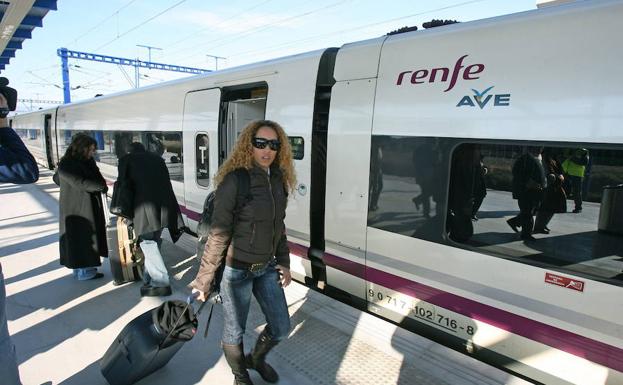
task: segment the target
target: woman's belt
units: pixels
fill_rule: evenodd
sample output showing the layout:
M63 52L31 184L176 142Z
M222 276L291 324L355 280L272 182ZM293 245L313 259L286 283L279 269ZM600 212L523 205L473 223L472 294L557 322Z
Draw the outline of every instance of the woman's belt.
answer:
M272 259L268 261L259 263L250 263L233 259L227 260L226 265L231 267L237 269L247 270L251 272L258 272L265 268L272 260Z

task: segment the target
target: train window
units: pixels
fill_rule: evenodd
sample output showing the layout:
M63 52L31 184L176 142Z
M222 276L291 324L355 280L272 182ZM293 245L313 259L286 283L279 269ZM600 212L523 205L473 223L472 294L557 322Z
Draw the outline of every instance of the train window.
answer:
M617 284L623 283L623 150L594 145L555 143L496 143L489 140L471 144L456 138L427 138L372 136L368 214L368 226L391 232L445 244L515 261Z
M183 182L183 169L182 136L182 132L155 132L133 131L90 131L68 130L61 130L59 144L61 155L65 152L71 141L72 136L79 132L84 132L94 137L98 145L98 151L96 154L96 160L102 163L117 166L119 158L128 153L129 149L129 145L133 142L139 142L143 144L148 151L153 152L161 156L165 162L169 172L171 180Z
M293 158L296 160L300 160L304 158L304 138L302 137L291 136L287 137L289 138L290 145L292 149Z
M442 139L434 138L393 137L389 136L373 136L371 147L369 195L368 226L409 236L439 242L443 241L443 225L445 217L445 183L448 171L444 159L449 151L449 144Z
M43 139L41 133L39 129L26 129L18 128L14 130L22 140L26 146L32 147L43 148Z
M459 245L497 256L513 259L520 262L568 272L606 281L623 279L623 184L623 151L582 145L505 144L469 143L457 146L452 154L448 204L447 235Z
M196 178L197 184L204 187L208 187L210 183L209 174L209 139L207 134L198 134L195 139L196 147L195 145L196 153Z

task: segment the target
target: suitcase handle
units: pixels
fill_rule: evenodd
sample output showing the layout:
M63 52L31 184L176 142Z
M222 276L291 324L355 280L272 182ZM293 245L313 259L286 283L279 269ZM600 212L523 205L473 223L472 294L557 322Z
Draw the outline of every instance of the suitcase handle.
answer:
M188 296L186 301L186 305L180 316L174 324L173 326L167 335L160 344L160 347L162 347L168 339L169 339L183 317L185 313L191 306L193 302L195 302L196 298L198 295L196 292L195 294ZM205 302L200 305L200 306L198 310L194 313L196 317L197 316L199 315L205 304ZM210 313L210 317L211 319L211 315Z
M204 338L207 338L213 312L214 308L214 304L221 303L220 296L216 294L201 304L195 315L198 316L203 308L207 302L212 301L210 308L208 319L206 323L206 327L204 333ZM194 303L200 294L197 292L193 292L187 299L188 304Z

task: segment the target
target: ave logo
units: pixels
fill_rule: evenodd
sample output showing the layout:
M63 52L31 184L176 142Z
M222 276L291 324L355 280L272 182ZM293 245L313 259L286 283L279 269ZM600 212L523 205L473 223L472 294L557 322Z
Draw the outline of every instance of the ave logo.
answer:
M473 95L464 95L455 107L461 107L465 106L470 107L474 107L478 106L480 109L484 109L485 106L490 105L494 107L501 106L509 106L510 102L511 94L488 94L495 86L491 86L482 91L477 90L472 88Z

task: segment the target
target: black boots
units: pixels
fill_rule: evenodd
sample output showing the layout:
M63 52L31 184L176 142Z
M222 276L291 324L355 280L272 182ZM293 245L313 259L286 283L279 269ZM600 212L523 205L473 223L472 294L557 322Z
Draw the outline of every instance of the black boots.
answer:
M270 350L278 344L278 341L271 340L265 329L260 335L252 352L246 356L246 364L248 368L256 370L264 380L271 383L275 383L279 380L279 376L273 368L269 364L265 362L266 356Z
M232 345L222 344L223 351L227 362L231 368L235 378L234 381L234 385L254 385L250 378L247 370L247 366L245 360L244 352L242 343L238 345Z
M270 350L279 343L270 339L265 329L260 335L252 352L245 357L242 343L238 345L232 345L222 344L225 357L228 363L231 368L235 378L234 385L253 385L248 373L247 368L256 370L264 380L271 383L275 383L279 380L279 376L271 366L265 362L266 357Z

